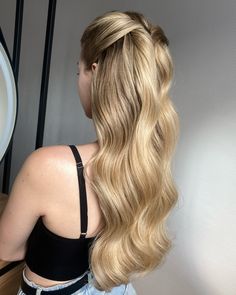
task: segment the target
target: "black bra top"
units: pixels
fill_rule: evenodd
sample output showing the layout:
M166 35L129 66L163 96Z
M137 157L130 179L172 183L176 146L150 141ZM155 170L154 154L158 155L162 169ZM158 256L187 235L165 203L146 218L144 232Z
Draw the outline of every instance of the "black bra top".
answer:
M75 145L69 145L75 158L77 169L77 173L79 185L80 199L81 229L81 234L79 238L70 238L59 236L48 229L43 222L42 216L39 218L30 235L27 242L27 249L25 257L25 262L30 269L37 274L48 279L60 281L69 280L73 279L83 274L87 270L89 269L89 249L95 237L86 238L87 228L87 201L84 176L83 175L83 164L79 152Z

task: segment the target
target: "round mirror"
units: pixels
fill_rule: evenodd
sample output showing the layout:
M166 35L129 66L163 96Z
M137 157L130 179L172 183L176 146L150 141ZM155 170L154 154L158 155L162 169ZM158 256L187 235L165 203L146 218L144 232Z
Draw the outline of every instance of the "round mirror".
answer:
M18 95L17 87L7 47L2 33L0 28L0 163L1 163L7 151L15 128L17 115Z

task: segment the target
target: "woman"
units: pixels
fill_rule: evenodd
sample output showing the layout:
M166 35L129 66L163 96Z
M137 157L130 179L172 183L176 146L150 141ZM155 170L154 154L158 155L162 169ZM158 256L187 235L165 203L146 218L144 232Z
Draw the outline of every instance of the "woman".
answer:
M176 143L179 123L177 114L168 95L173 69L166 36L160 27L152 25L141 13L131 12L110 11L94 19L84 32L81 39L81 52L78 65L79 69L78 87L80 99L87 116L93 120L97 136L97 141L83 145L53 146L39 148L29 155L15 181L6 207L0 221L0 258L9 261L25 259L26 264L18 294L136 294L130 281L152 271L160 264L171 247L171 241L168 237L165 226L166 219L177 201L178 194L171 173L171 161Z

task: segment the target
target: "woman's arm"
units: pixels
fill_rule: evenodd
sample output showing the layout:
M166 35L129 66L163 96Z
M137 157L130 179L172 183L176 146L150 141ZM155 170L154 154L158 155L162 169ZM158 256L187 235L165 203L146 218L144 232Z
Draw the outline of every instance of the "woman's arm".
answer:
M21 260L25 258L26 244L27 240L39 216L44 215L45 199L48 192L48 173L51 171L48 168L47 153L43 147L34 151L27 157L14 181L7 203L3 212L0 217L0 259L6 261L12 261Z

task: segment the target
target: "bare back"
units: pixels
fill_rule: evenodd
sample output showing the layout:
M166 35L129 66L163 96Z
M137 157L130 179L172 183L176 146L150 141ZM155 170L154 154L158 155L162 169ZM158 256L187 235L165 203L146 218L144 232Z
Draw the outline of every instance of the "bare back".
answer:
M52 186L56 186L51 194L46 198L45 210L45 214L43 217L43 222L48 229L59 236L70 238L80 238L80 213L79 190L76 164L73 155L69 146L60 145L58 146L51 146L46 148L55 149L52 151L56 154L55 158L57 161L56 165L61 165L61 169L60 175L52 175L50 181ZM97 197L91 188L88 180L85 175L85 184L87 197L88 213L88 228L86 237L91 237L96 235L102 227L101 211ZM80 154L84 166L98 149L98 144L96 142L77 146L76 146ZM44 278L31 271L26 265L25 273L28 279L45 287L67 282L68 281L55 281ZM90 178L91 176L91 167L89 167L87 171Z

